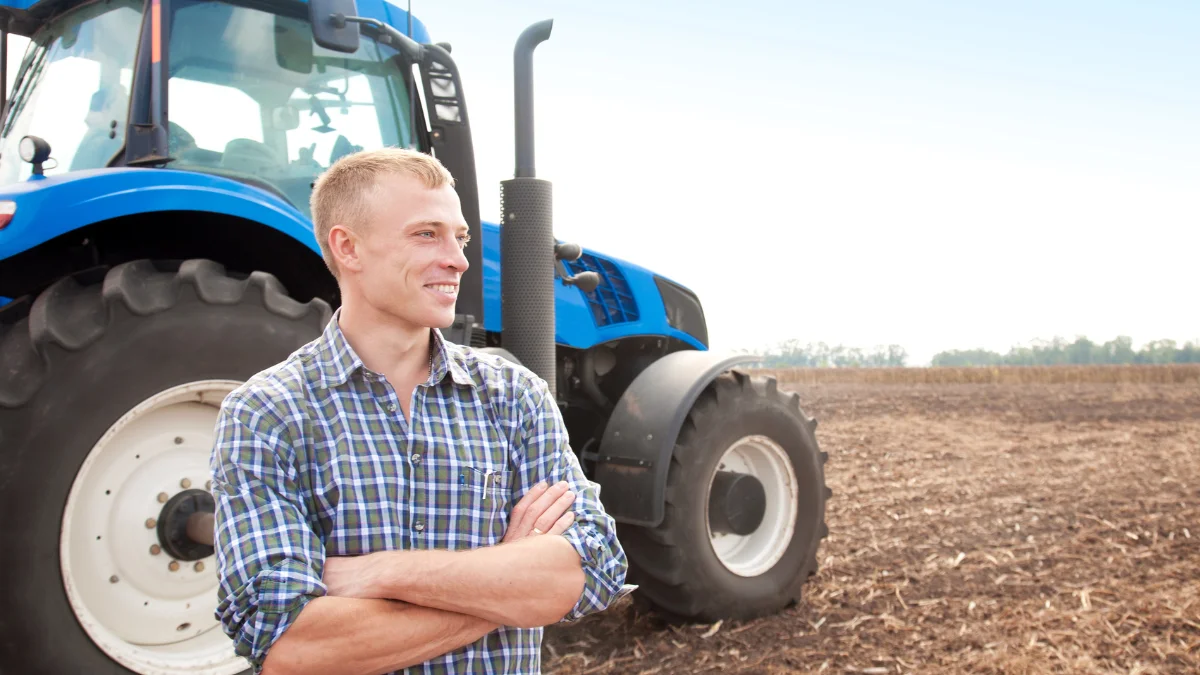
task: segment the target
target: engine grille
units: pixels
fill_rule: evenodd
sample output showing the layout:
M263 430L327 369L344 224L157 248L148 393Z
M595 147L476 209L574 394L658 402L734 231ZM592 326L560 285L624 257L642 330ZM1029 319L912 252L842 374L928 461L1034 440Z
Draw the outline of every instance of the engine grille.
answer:
M625 277L618 267L611 262L592 254L584 253L577 261L563 261L571 275L586 271L596 272L601 280L595 290L586 294L595 322L601 326L637 321L639 317L638 307Z

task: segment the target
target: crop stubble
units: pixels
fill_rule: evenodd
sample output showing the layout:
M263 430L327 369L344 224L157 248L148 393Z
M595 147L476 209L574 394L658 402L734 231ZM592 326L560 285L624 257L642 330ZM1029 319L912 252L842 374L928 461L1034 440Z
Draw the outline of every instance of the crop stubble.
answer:
M670 626L629 600L571 627L548 627L543 672L559 675L602 673L1112 673L1200 673L1200 388L1193 383L958 384L840 383L788 385L801 393L807 410L819 418L818 438L831 455L826 474L834 493L827 514L831 534L820 551L821 567L798 606L757 621L711 626Z

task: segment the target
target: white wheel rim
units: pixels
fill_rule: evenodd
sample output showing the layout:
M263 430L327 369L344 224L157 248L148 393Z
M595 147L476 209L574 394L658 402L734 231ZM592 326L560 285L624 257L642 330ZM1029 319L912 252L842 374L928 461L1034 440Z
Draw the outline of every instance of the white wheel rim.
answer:
M156 394L122 416L97 442L81 466L69 494L62 523L60 565L67 598L79 622L95 644L114 660L141 675L229 675L248 669L248 662L234 653L233 644L215 618L218 582L214 555L199 561L180 561L177 570L170 570L171 556L164 550L154 555L150 547L159 543L156 528L148 526L147 519L157 519L162 509L160 492L171 497L189 487L207 490L209 462L217 413L223 398L241 383L223 380L205 380L178 386Z
M782 558L792 539L796 524L799 499L798 483L793 466L785 450L774 440L762 435L751 435L739 439L726 450L709 479L705 497L706 521L713 549L720 562L732 573L745 577L759 576L769 570ZM766 501L764 515L758 527L751 534L713 533L709 521L707 508L709 493L717 471L726 471L750 475L760 481L764 489Z

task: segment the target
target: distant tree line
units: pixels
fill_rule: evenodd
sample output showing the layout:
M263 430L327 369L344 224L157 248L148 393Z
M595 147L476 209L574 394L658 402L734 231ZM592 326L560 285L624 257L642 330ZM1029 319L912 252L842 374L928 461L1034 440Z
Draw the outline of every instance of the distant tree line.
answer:
M934 356L931 363L935 366L1066 365L1109 364L1149 364L1200 363L1200 343L1187 342L1180 348L1174 340L1165 339L1148 342L1141 349L1134 351L1131 337L1121 336L1103 343L1097 343L1085 337L1079 337L1071 342L1058 337L1048 341L1036 341L1027 346L1012 347L1006 354L980 349L942 351Z
M1073 341L1058 337L1048 340L1036 340L1024 346L1014 346L1005 354L984 349L950 350L939 352L931 359L931 365L937 367L1079 365L1124 364L1163 364L1200 363L1200 342L1189 341L1182 346L1169 339L1150 341L1135 351L1131 337L1121 336L1101 344L1080 336ZM908 354L902 346L892 345L863 348L817 342L802 343L795 338L782 342L760 354L762 358L754 365L764 368L862 368L907 367Z
M810 367L823 368L860 368L883 367L902 367L906 365L907 354L903 348L897 345L880 346L869 349L840 345L830 346L823 342L802 344L798 340L792 339L783 342L764 354L759 366L766 368Z

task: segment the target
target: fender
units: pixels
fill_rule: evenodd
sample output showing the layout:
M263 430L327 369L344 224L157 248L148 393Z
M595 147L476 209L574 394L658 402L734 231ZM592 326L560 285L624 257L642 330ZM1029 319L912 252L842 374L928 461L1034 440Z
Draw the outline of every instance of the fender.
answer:
M0 199L15 202L15 214L8 226L0 230L0 260L35 247L57 236L103 220L140 213L184 210L213 212L246 218L276 229L301 242L316 255L320 255L311 222L289 203L266 190L223 177L191 171L141 168L109 168L68 174L6 185L0 188ZM164 216L164 227L170 227L169 217Z
M658 360L644 370L629 386L616 405L603 434L594 478L601 486L605 510L618 522L649 527L657 526L663 520L667 475L676 440L688 413L700 394L716 376L734 366L758 361L762 358L754 355L724 355L708 351L686 350L672 353Z

